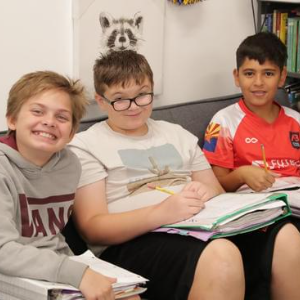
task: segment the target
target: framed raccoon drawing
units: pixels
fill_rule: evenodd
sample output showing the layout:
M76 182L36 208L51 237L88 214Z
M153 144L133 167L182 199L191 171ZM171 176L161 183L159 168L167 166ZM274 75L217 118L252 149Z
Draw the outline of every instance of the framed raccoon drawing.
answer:
M74 63L74 77L80 78L88 89L89 97L93 100L94 94L92 70L95 59L108 50L120 51L127 49L131 49L145 55L151 66L154 74L154 83L155 81L154 93L159 95L162 91L163 44L165 4L165 1L158 0L75 0L71 2L73 6L74 50L74 55L73 59Z

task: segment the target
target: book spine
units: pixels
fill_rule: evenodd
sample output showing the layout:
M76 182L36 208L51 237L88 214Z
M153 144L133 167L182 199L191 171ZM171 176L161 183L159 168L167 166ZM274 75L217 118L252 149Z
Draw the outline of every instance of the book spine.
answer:
M277 18L276 20L277 16L277 10L273 10L273 17L272 32L274 34L276 34L276 30Z
M282 12L278 11L276 13L276 34L280 39L280 34L281 18L281 13Z
M267 30L268 32L272 32L273 24L273 14L269 13L268 13L266 17L267 19L266 18Z
M293 27L294 23L293 22L293 18L288 18L288 22L287 39L287 56L288 54L287 63L287 69L290 73L292 70L292 45Z
M293 22L292 40L292 53L291 70L292 72L296 72L296 66L297 50L297 46L298 28L298 20L296 18L292 18Z
M286 38L287 24L288 14L287 12L283 12L281 13L280 30L280 38L283 43L286 44Z
M296 70L294 70L298 73L300 73L300 19L297 19L297 46L296 63Z

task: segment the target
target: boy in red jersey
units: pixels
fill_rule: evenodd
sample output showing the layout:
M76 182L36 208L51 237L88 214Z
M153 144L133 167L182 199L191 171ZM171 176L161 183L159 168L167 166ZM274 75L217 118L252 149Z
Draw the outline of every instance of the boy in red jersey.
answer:
M237 49L237 67L234 71L235 84L242 89L243 97L239 102L220 111L214 116L206 131L204 147L204 152L221 184L226 191L235 191L245 184L255 191L262 191L272 186L277 176L299 176L299 146L300 114L289 108L281 106L275 102L274 98L278 88L283 86L287 75L285 63L287 57L286 48L279 38L271 33L258 33L245 39ZM270 248L266 253L272 264L272 271L271 292L274 299L299 299L298 279L300 275L299 232L292 224L285 224L275 233L272 226L256 233L262 237L261 247ZM262 146L266 154L266 162L263 158ZM274 243L274 251L269 247L270 243ZM269 167L268 172L264 167L264 163ZM260 255L257 259L262 259Z

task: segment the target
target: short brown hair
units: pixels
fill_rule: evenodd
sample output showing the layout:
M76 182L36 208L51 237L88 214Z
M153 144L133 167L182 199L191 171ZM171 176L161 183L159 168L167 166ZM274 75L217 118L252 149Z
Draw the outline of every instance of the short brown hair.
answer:
M86 111L86 106L88 103L84 87L79 80L73 80L69 78L52 71L38 71L36 72L28 73L21 77L12 87L9 92L9 95L7 103L6 117L10 117L16 119L22 106L29 98L50 90L55 89L66 92L70 96L72 111L72 133L76 133L81 119L84 115Z
M257 60L261 64L265 63L266 60L269 60L280 68L280 71L282 71L286 63L287 57L287 49L285 45L278 36L270 32L259 32L244 39L236 51L236 56L237 68L238 70L247 58L251 60Z
M103 55L98 59L95 62L93 70L94 72L94 85L96 93L100 95L103 95L107 87L111 87L113 85L122 84L124 87L129 81L134 80L137 84L141 84L146 78L148 78L153 88L153 73L150 66L148 62L144 56L132 50L125 50L123 51L111 51Z

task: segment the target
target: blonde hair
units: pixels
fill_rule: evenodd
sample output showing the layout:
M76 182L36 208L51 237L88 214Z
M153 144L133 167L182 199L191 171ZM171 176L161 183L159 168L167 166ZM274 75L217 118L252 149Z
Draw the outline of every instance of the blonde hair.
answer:
M10 117L16 120L21 108L28 99L42 93L53 89L62 91L68 94L71 100L72 114L72 133L76 132L79 126L80 120L84 116L88 102L84 87L79 80L73 80L69 78L52 71L39 71L35 72L29 73L21 77L12 87L9 92L7 104L6 117Z

